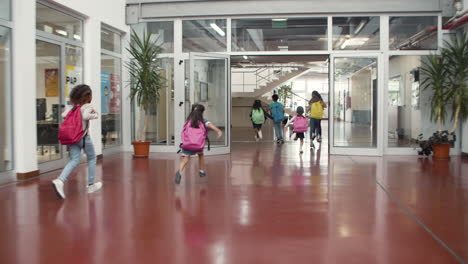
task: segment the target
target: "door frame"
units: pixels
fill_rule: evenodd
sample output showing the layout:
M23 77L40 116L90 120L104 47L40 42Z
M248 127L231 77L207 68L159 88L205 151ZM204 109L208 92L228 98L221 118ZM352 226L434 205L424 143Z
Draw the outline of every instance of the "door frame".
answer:
M65 67L66 69L65 53L66 43L44 37L38 35L36 37L36 41L41 41L49 44L58 46L60 48L59 65L59 100L60 98L59 104L64 105L66 100L64 92L65 86L65 80L66 76ZM59 143L57 138L57 143L59 144L61 153L61 158L56 160L52 160L44 162L38 162L38 167L41 172L46 172L60 168L65 166L68 160L66 153L67 151L67 147ZM58 121L59 125L63 122L63 118L59 112ZM37 123L36 125L36 134L37 132Z
M195 96L194 67L196 59L225 59L225 90L226 95L224 99L225 111L225 115L224 117L226 126L224 131L226 144L225 146L211 146L211 151L205 151L205 155L214 155L229 154L231 151L231 82L230 59L230 55L225 54L192 52L188 54L188 58L190 65L189 69L190 73L189 92L189 102L191 106L194 102ZM175 127L183 127L186 119L185 111L175 111L179 117L174 119L180 123ZM186 102L185 93L185 84L184 87L184 91L181 93L179 93L179 98L174 101L178 102ZM177 147L181 143L179 137L176 137L175 143ZM182 118L179 116L183 115Z
M341 52L339 53L334 53L330 54L329 73L329 92L330 96L329 101L330 102L329 109L329 149L331 155L346 155L369 156L383 156L383 136L384 138L383 128L384 124L383 119L384 112L382 107L384 95L384 73L383 52L364 52L357 54ZM335 66L334 64L335 58L377 58L377 92L378 90L377 99L377 108L377 129L376 133L377 137L377 143L376 148L354 147L335 147L334 144L334 115L335 93L334 89L335 85L335 80L334 76Z

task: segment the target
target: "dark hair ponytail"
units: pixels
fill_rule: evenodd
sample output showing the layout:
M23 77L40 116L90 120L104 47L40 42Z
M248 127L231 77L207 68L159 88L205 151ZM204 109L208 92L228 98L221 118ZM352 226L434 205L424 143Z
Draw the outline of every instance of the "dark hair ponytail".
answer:
M199 128L199 122L202 122L203 124L203 112L205 111L205 107L203 105L199 104L194 104L192 107L191 112L187 118L187 121L191 121L191 127L195 128Z

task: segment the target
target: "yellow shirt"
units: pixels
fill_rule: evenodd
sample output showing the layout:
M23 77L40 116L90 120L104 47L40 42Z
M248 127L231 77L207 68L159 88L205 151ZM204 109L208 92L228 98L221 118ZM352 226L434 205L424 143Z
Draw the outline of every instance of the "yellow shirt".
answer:
M323 108L322 102L318 101L317 102L311 103L310 106L310 116L311 118L320 119L323 117L324 107Z

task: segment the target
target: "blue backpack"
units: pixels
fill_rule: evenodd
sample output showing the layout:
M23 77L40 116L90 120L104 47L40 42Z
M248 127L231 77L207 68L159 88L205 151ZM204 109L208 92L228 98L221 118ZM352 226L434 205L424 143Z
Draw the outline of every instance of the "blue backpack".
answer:
M284 117L284 113L282 104L277 102L273 103L270 106L271 109L274 122L278 123L279 122L283 121Z

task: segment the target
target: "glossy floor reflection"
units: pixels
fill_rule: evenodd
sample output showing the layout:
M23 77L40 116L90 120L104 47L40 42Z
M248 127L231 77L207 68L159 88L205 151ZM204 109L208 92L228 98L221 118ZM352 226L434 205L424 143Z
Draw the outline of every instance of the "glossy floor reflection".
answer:
M231 155L213 156L207 157L207 179L200 179L196 174L196 158L189 166L180 186L173 186L173 174L178 164L178 156L171 154L153 154L149 160L131 158L131 154L125 153L105 157L98 167L97 178L104 181L102 192L87 196L85 188L85 166L80 166L66 185L67 201L58 200L52 190L50 182L59 173L51 173L36 179L0 189L0 263L255 263L461 263L451 251L468 261L468 162L455 158L448 162L440 163L409 157L393 157L377 158L338 156L329 158L325 148L299 156L298 142L289 142L283 145L268 143L235 143ZM442 242L437 241L427 229L431 230Z

